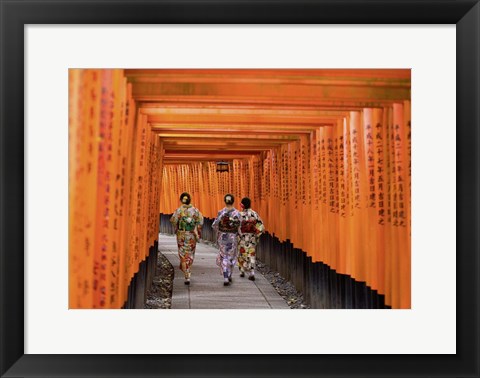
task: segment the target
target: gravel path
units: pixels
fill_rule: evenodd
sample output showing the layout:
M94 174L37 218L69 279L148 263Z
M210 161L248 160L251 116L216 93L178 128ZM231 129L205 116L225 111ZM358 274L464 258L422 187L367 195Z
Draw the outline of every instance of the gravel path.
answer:
M296 290L295 286L284 278L280 276L280 273L270 270L269 266L257 261L256 264L256 271L262 273L264 276L272 285L284 300L286 301L290 308L295 309L306 309L311 307L305 302L302 294Z
M145 306L146 309L170 309L171 307L172 290L173 286L174 268L165 256L160 252L158 252L157 275L154 277L151 289L147 293L147 298Z

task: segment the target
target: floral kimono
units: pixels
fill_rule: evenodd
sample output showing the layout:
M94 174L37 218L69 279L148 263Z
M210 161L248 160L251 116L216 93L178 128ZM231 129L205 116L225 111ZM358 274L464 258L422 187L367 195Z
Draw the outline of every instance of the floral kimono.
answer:
M239 250L238 263L241 273L242 278L245 272L249 272L252 277L254 273L255 261L255 251L260 236L264 231L264 225L261 219L257 213L251 209L246 209L240 212L240 223L238 235L238 246Z
M237 255L237 233L240 222L238 209L233 208L229 209L225 207L225 208L219 211L217 216L212 225L213 229L217 232L217 239L219 250L216 261L217 266L219 266L224 277L231 279L232 271L236 261Z
M184 272L186 280L190 278L190 268L193 263L197 241L199 240L201 233L201 227L203 224L203 217L199 210L191 205L186 205L184 204L175 211L170 220L176 234L178 247L178 253L180 261L180 269Z

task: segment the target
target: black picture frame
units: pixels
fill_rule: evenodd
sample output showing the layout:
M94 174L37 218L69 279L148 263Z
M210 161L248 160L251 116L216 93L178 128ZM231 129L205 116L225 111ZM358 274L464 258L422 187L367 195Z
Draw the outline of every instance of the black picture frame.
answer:
M480 6L477 0L390 1L386 0L272 1L224 1L202 0L138 1L122 0L78 1L0 0L1 30L1 129L1 180L0 184L1 234L1 284L0 377L102 377L106 376L131 377L155 376L200 377L218 376L237 377L328 377L479 377L479 246L478 242L479 184L479 150ZM24 174L24 25L29 24L164 24L216 24L420 24L456 24L457 98L456 102L457 118L456 132L457 150L457 288L457 354L449 355L191 355L187 358L177 355L24 355ZM442 304L438 303L438 311L442 311Z

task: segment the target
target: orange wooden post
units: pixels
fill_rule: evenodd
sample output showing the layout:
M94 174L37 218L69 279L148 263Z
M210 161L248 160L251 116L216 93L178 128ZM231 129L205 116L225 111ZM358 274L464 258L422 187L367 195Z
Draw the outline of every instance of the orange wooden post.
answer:
M359 235L359 223L362 221L359 219L360 199L360 165L359 142L360 116L359 112L350 112L349 124L350 144L350 200L350 213L349 222L350 224L348 238L349 239L350 261L351 270L349 273L355 278L361 279L362 275L358 250L360 242Z
M344 117L344 136L345 150L344 154L345 166L345 216L343 237L345 240L345 273L349 275L353 275L355 270L354 251L354 244L351 236L353 232L353 220L352 220L354 209L353 194L354 196L353 177L354 173L352 169L352 145L351 122L350 113Z
M112 148L109 155L111 162L111 175L110 198L111 210L109 214L110 220L110 237L109 241L110 255L107 264L107 296L106 300L108 308L117 308L121 307L119 295L119 266L121 246L121 225L122 221L121 204L121 183L120 179L121 169L121 162L123 153L122 148L122 138L124 115L124 102L126 94L126 83L124 79L122 70L112 70L113 79L111 97L113 113L111 122Z
M386 148L384 149L386 165L387 178L386 187L386 198L387 202L386 213L386 218L387 226L385 230L385 269L384 273L385 277L385 299L386 303L395 306L395 303L393 299L395 289L396 291L398 286L394 281L395 277L392 276L392 272L395 268L396 246L397 248L396 237L392 224L393 200L393 192L394 176L392 172L394 159L393 156L393 109L389 106L386 110L386 135L385 142Z
M70 289L69 308L93 308L93 271L94 247L96 220L95 213L96 205L98 148L96 148L100 110L100 79L97 71L73 70L69 71L69 88L70 92L69 107L69 137L70 141L69 158L69 268L70 273L69 280Z
M406 218L405 220L406 226L405 238L406 240L404 262L404 267L405 271L403 277L403 286L401 308L411 308L411 105L410 101L404 101L404 132L403 136L404 160L404 167L405 185L403 193L405 197L404 203L406 214Z
M132 197L131 199L133 174L132 170L133 152L133 138L135 126L135 103L132 97L132 92L131 83L127 87L127 96L124 111L125 115L123 127L124 131L122 135L122 147L123 153L120 172L121 174L121 201L120 208L122 213L120 251L119 270L119 291L120 295L119 302L120 306L124 304L127 299L127 291L130 278L129 275L129 267L128 263L131 250L132 204Z
M373 109L372 119L373 131L374 151L373 155L374 161L375 201L375 215L372 220L375 224L371 224L376 228L376 271L372 272L376 275L376 286L372 286L380 293L385 293L385 277L384 273L385 269L385 230L386 224L385 220L386 198L386 178L385 165L384 140L386 137L383 113L383 109Z
M408 198L406 198L408 175L409 158L406 155L406 148L407 144L404 139L406 134L406 123L404 119L404 108L403 103L394 104L394 154L395 180L393 206L393 224L397 236L398 248L397 266L394 274L398 276L395 281L399 283L393 302L397 308L410 308L410 257L409 248L410 244L409 240L407 224L408 224L407 213Z
M338 171L337 178L337 198L336 202L337 214L337 231L336 235L337 241L337 263L336 268L340 272L345 272L347 264L346 259L347 259L347 255L345 239L346 223L346 209L347 205L346 196L346 185L348 185L346 178L346 166L345 162L346 152L345 134L344 127L344 119L342 118L337 121L337 124L335 129L337 152L337 167Z
M364 224L367 226L363 228L362 234L367 236L363 238L362 246L365 250L363 256L366 266L366 273L367 281L374 289L378 289L378 264L377 241L376 212L375 158L374 141L375 124L374 121L374 110L366 107L363 111L363 117L364 131L363 135L364 155L364 163L363 167L364 175L364 189L365 191L363 196L366 200L364 202Z

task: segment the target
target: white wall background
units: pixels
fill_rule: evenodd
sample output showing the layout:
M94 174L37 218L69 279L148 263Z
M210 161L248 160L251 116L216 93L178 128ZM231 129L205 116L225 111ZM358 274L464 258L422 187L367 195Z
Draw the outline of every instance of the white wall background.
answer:
M25 354L88 353L167 354L186 353L286 353L292 354L409 353L417 354L455 353L455 273L456 233L455 26L113 26L31 25L26 27L26 96L25 150L26 155L25 272ZM140 310L68 310L68 68L412 68L412 310L407 310ZM246 317L267 336L267 341L249 343L249 339L236 337L234 322L244 322ZM227 325L234 336L226 352L219 331L219 324Z

